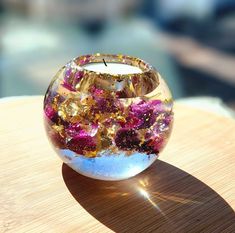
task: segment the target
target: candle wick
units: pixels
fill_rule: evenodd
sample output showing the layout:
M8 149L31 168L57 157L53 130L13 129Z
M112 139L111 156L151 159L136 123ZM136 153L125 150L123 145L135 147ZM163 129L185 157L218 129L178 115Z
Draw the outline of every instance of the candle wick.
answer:
M106 67L107 65L104 59L103 60L103 61L105 65Z

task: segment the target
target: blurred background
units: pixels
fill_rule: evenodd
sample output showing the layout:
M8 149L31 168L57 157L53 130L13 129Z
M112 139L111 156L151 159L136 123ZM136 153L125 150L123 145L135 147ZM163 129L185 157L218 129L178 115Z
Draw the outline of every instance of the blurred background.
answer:
M74 57L84 54L97 53L120 53L140 57L155 66L166 80L172 91L174 98L193 97L199 97L199 106L203 101L202 96L215 97L219 99L210 99L215 103L221 100L229 106L235 109L235 0L199 0L195 1L179 0L55 0L0 0L0 83L0 97L24 95L33 95L44 94L51 79L58 70L62 66Z

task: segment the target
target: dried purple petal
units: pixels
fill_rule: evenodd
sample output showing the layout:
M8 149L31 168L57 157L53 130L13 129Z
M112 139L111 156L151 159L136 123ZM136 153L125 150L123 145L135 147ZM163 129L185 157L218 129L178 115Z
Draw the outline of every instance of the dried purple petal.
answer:
M132 129L122 128L118 130L115 137L115 143L118 148L125 150L132 150L138 148L139 144L140 144L140 140L136 131Z
M56 112L52 107L53 106L47 105L46 106L44 110L45 115L51 120L54 116L55 116Z
M173 115L172 114L168 114L168 116L167 114L163 121L165 125L169 126L171 123L173 119Z
M141 119L140 119L132 113L130 112L125 122L117 122L122 126L120 127L132 129L133 128L137 128L143 123Z
M156 116L157 116L154 110L153 104L151 101L147 102L143 100L136 104L132 104L130 107L130 111L129 116L130 118L137 117L139 120L136 125L134 125L132 126L138 129L148 128L153 125L156 120Z
M95 113L114 113L121 109L120 108L118 101L116 99L97 97L95 98L96 104L90 109Z
M48 120L52 122L57 123L59 119L57 111L54 110L52 106L48 104L49 105L46 105L44 109L44 113L46 117L47 122Z
M91 86L90 93L91 91L92 95L97 96L101 96L106 93L105 92L105 91L94 86L92 88Z
M96 143L95 139L91 136L86 134L80 134L70 140L67 144L68 148L76 153L85 155L86 151L92 151L96 150Z
M99 126L95 124L90 126L89 129L91 130L87 131L85 129L84 130L80 124L71 124L65 131L66 131L66 133L70 139L68 143L67 144L69 149L79 154L85 154L86 151L94 151L96 148L96 140L95 136L97 132L98 127Z
M76 91L75 87L81 80L84 74L83 71L77 71L74 73L73 73L71 68L67 69L69 70L66 70L64 78L62 85L62 86L70 91Z
M162 137L157 137L153 138L151 142L150 141L148 145L152 147L154 151L158 152L162 150L160 149L162 149L164 145L164 141Z
M144 152L148 154L158 154L162 148L163 146L163 139L161 138L151 138L153 139L149 139L145 141L141 146L140 144L139 150L140 152Z
M65 77L68 78L69 78L72 72L72 68L69 67L65 72Z
M77 71L74 75L74 85L75 87L77 83L78 84L80 82L84 75L84 72L82 71Z
M66 82L65 79L62 85L62 86L70 91L76 91L72 84L71 84L68 82Z

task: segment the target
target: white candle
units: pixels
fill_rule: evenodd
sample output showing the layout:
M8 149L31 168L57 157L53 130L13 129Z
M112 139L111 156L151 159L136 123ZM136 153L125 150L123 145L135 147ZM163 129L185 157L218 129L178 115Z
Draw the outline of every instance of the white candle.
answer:
M87 64L83 66L81 66L87 70L93 71L101 73L117 74L133 74L142 73L142 70L138 67L133 66L125 64L117 63L110 63L106 62L107 66L106 67L104 63L93 63Z

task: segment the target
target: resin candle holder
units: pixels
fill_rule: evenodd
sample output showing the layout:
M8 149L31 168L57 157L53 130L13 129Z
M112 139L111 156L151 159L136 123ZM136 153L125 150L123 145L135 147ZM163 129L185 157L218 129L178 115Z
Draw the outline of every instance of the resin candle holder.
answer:
M117 180L129 178L139 173L148 167L155 161L167 142L171 132L173 120L173 102L171 94L166 84L160 75L151 65L140 59L128 56L118 55L95 54L77 57L64 66L56 75L49 86L44 99L44 113L45 125L48 136L56 152L65 163L80 174L97 179L108 180Z

